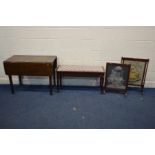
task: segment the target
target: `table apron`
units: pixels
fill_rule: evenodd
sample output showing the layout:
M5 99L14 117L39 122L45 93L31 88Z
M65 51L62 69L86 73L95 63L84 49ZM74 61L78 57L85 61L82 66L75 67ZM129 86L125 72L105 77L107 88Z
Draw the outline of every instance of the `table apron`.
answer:
M67 76L65 77L69 76L72 77L70 76L75 77L99 77L104 76L104 73L100 73L96 72L97 73L93 72L95 73L91 72L59 72L56 74L63 76Z
M50 63L4 63L5 71L6 74L9 75L23 75L38 76L48 76L52 75L52 65L54 64Z

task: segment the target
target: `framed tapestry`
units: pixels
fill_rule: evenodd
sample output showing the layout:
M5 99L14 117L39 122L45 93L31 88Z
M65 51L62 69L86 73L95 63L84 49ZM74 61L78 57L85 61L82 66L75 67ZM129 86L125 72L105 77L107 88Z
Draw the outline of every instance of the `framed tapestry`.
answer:
M133 86L141 87L141 92L143 93L145 82L147 72L149 61L149 59L144 59L132 58L122 57L121 62L123 64L129 64L131 65L131 69L130 72L128 85Z
M106 69L105 86L105 92L109 90L119 91L120 92L125 93L127 92L128 84L130 69L131 65L122 64L116 63L107 63L106 65Z

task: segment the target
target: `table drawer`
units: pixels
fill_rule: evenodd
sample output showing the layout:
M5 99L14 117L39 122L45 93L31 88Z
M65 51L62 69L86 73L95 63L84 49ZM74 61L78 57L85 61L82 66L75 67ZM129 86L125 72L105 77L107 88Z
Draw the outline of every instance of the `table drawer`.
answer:
M52 64L46 63L4 63L4 66L6 74L11 75L24 75L39 76L45 76L52 75Z

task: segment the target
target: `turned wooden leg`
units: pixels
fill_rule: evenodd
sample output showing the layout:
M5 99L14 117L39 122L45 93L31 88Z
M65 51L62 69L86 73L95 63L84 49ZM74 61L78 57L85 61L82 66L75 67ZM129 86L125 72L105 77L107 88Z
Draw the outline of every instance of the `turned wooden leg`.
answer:
M13 76L9 75L10 86L12 94L14 94L14 90L12 77Z
M54 94L53 93L52 82L52 76L49 76L49 81L50 91L50 95Z

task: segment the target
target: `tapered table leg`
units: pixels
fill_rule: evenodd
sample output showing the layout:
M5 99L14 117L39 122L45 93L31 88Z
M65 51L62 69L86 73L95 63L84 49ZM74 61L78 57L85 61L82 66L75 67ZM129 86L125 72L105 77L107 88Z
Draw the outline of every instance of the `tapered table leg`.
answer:
M52 76L49 76L49 83L50 91L50 95L54 94L53 93L52 82Z
M14 94L14 90L12 77L13 76L9 75L10 86L12 94Z

